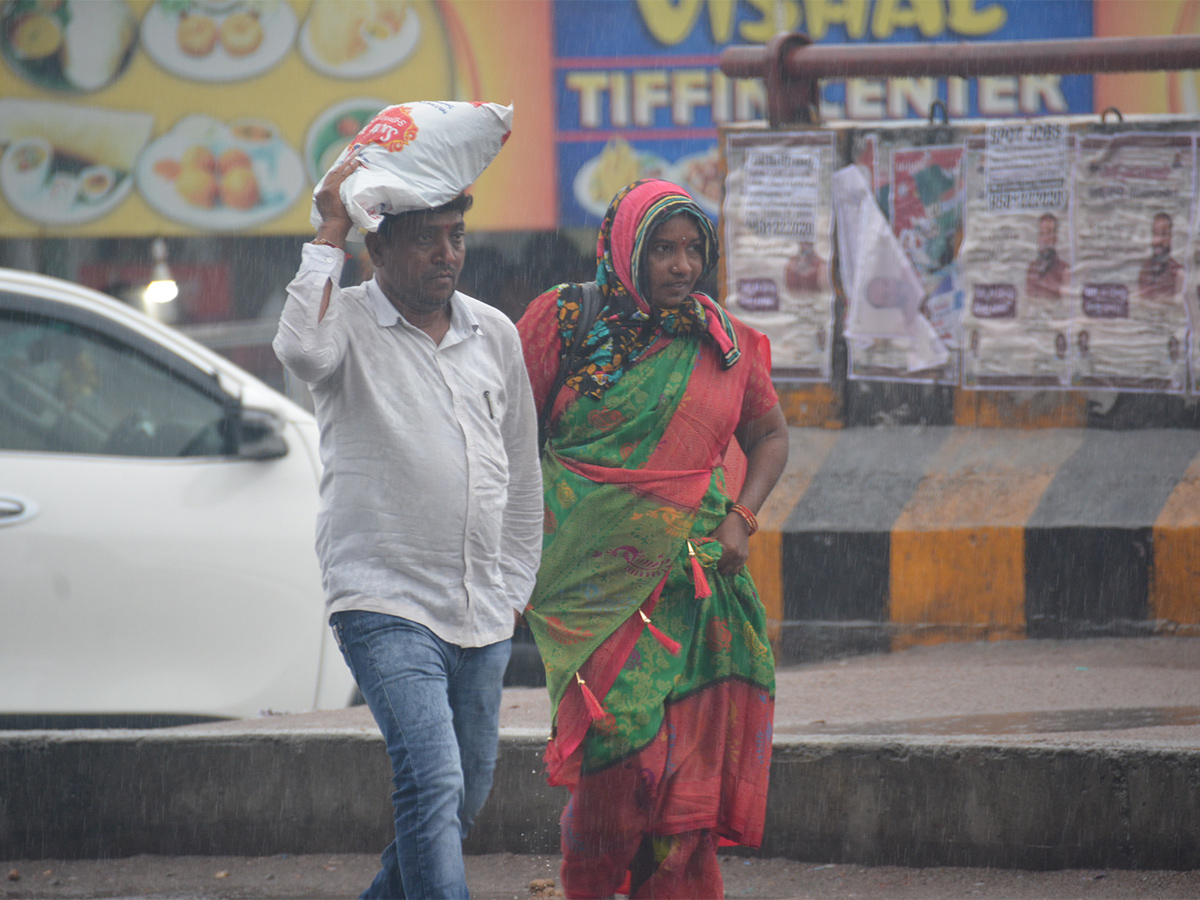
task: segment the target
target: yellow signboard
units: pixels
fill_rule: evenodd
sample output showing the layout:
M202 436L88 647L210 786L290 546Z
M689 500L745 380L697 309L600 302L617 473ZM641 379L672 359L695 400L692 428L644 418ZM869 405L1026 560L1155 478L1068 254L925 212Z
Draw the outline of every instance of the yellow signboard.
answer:
M1160 71L1095 75L1095 104L1097 111L1113 107L1125 114L1180 114L1194 117L1200 113L1200 77L1197 72L1182 70ZM1097 37L1123 37L1173 35L1194 35L1200 33L1200 0L1106 0L1094 4L1094 32Z
M434 99L486 100L515 105L513 137L476 186L473 229L551 229L556 220L548 0L512 3L394 0L14 0L0 16L0 237L33 237L183 235L201 233L306 234L313 186L351 137L382 107L404 101Z

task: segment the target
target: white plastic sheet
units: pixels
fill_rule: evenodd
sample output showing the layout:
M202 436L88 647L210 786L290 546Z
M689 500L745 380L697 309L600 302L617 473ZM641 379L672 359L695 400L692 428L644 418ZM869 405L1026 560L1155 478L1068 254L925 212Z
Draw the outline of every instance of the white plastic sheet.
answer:
M836 221L840 273L848 304L844 332L851 345L863 346L878 338L887 338L904 347L909 372L941 367L949 360L949 353L920 309L925 296L921 279L893 233L860 169L852 164L836 172L833 177L833 199Z

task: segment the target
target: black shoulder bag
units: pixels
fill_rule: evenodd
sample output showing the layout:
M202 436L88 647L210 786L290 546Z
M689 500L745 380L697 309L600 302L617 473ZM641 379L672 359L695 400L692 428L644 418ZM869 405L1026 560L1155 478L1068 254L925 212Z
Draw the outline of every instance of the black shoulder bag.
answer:
M560 357L558 372L552 388L544 401L538 424L538 438L539 456L544 454L545 446L549 437L549 418L558 395L563 387L568 376L578 362L580 350L585 338L595 321L603 304L603 292L595 281L574 285L569 289L575 293L570 299L578 300L580 307L580 313L574 329L570 346L563 351Z

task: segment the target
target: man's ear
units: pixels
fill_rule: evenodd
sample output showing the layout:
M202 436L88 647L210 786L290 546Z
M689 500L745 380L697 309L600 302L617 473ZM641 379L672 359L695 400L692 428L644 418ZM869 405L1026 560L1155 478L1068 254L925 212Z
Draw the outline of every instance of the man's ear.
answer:
M364 243L370 259L373 266L378 267L382 264L381 254L382 254L385 242L376 232L367 232L364 237Z

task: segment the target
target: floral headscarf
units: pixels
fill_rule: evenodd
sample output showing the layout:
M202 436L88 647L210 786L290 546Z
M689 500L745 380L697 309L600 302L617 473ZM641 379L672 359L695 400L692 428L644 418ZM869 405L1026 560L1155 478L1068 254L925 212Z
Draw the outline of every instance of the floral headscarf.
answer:
M727 314L709 296L695 292L679 307L668 311L652 306L640 293L647 242L658 226L675 215L689 214L700 231L703 248L703 278L715 268L719 255L717 237L709 219L687 192L674 184L656 178L633 182L615 195L601 225L597 245L597 281L604 295L604 306L581 346L579 365L567 376L566 385L581 393L598 398L663 334L709 336L720 348L725 369L735 364L740 354ZM558 325L563 346L570 346L580 313L578 298L564 285L559 292Z

